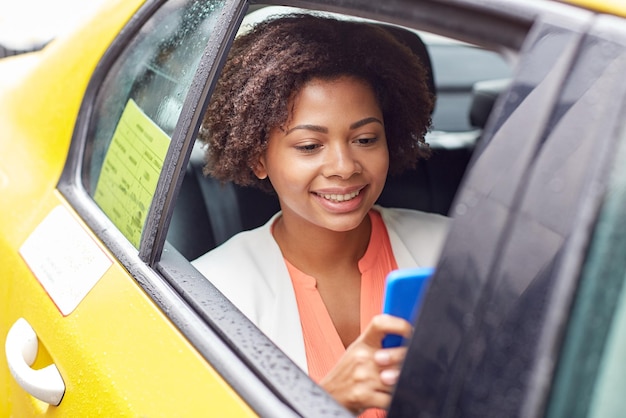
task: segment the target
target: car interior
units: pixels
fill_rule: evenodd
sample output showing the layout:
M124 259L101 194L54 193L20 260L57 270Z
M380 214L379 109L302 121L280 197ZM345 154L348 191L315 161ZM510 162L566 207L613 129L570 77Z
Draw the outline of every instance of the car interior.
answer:
M276 196L251 187L244 187L231 183L222 183L202 173L205 163L204 150L198 142L192 152L172 217L167 239L186 259L192 260L221 244L240 231L252 229L263 224L280 209ZM419 161L414 169L408 170L399 175L390 176L377 203L386 207L406 208L447 215L452 205L454 197L470 161L477 138L452 144L444 144L426 137L432 149L432 156L427 160ZM464 124L472 126L478 136L486 124L490 112L500 92L507 86L505 78L472 84L470 91L461 92L469 97L470 105L466 112ZM429 48L417 32L391 25L376 23L385 28L417 55L427 69L429 77L429 87L434 97L439 101L436 80Z

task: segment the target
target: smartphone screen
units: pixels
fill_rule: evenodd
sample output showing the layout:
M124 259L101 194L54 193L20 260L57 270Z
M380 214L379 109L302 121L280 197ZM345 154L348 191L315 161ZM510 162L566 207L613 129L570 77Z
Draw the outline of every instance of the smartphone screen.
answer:
M435 269L431 267L418 267L420 268L401 269L395 270L389 273L386 279L386 285L384 294L383 313L403 318L412 324L414 323L420 308L422 297L425 292L430 278L433 274ZM382 346L386 348L399 346L404 343L402 336L390 334L383 339Z

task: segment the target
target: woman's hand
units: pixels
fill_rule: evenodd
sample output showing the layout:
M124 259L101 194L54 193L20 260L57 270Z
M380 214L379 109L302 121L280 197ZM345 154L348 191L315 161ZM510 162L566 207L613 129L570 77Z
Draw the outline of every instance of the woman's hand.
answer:
M375 316L366 329L348 348L337 364L319 384L334 397L337 401L356 414L368 408L373 407L387 409L390 403L392 390L398 379L401 366L406 354L406 347L382 348L381 342L386 334L397 334L409 339L412 331L411 324L403 319L384 314Z

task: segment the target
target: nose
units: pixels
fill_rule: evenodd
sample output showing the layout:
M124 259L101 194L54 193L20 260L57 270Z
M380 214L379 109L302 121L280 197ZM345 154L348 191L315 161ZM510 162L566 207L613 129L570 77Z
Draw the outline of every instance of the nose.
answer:
M326 177L338 176L342 179L349 179L353 174L360 173L362 168L361 165L351 149L350 145L346 143L339 143L329 147L325 157L325 162L323 171L323 175Z

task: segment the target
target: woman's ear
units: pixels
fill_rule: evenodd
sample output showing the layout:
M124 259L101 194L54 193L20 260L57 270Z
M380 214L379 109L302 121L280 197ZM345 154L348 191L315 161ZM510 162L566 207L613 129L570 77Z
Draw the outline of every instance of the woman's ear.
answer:
M259 157L259 159L256 164L252 169L254 173L257 177L258 178L262 180L266 178L268 176L266 168L266 164L264 155L263 155Z

